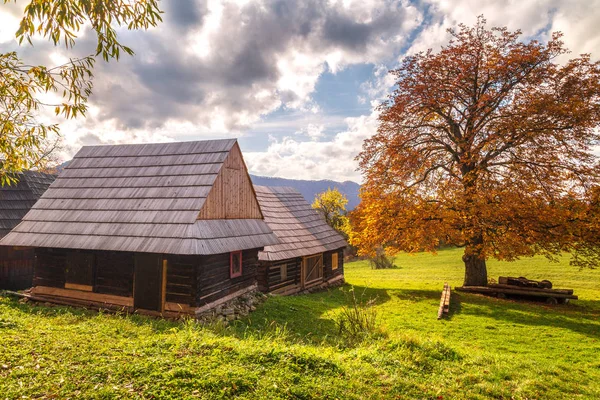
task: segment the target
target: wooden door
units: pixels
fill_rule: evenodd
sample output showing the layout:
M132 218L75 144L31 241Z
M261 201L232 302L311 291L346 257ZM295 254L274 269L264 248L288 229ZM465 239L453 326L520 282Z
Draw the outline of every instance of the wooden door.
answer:
M304 287L310 283L318 280L322 280L323 276L323 255L319 253L319 255L307 257L304 258L302 264L302 272L301 276L302 280L302 287Z
M136 253L134 265L134 308L161 312L163 308L163 277L162 256L157 254Z

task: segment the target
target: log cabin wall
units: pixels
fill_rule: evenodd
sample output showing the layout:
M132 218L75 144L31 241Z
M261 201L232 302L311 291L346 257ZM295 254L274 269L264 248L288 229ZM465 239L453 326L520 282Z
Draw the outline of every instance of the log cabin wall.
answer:
M255 195L254 189L243 160L241 152L237 143L232 148L222 166L199 214L197 219L262 219L263 217Z
M64 288L68 282L67 269L71 258L75 255L88 255L91 263L92 275L91 292L127 297L133 296L133 259L134 253L105 251L83 251L71 249L60 249L38 248L35 250L36 258L34 273L33 286L41 286L59 288Z
M230 253L207 256L201 256L197 277L196 306L201 306L219 299L256 283L256 277L258 262L258 253L260 249L252 249L242 251L242 275L234 278L230 278Z
M133 297L134 254L126 252L96 252L96 262L94 287L94 291L98 293L109 294L120 296L129 297Z
M167 255L167 266L166 301L168 302L187 305L191 306L195 306L196 300L195 294L197 290L197 273L200 263L200 257L196 256L188 256Z
M273 262L261 262L259 266L258 278L259 290L266 292L270 292L279 293L296 290L300 290L300 278L302 258L295 258Z
M256 277L259 249L242 251L242 276L230 278L230 253L208 256L191 256L167 255L167 275L165 299L167 303L176 303L193 307L206 304L256 283ZM40 286L64 289L68 280L66 271L68 260L75 254L92 254L94 262L93 282L90 292L131 298L133 294L134 268L134 253L124 252L103 252L99 251L85 252L68 249L53 249L37 248L36 253L36 261L34 271L34 286ZM69 292L61 292L65 297Z
M0 289L15 290L19 290L28 288L32 286L35 253L33 248L21 248L9 246L0 246Z
M35 248L35 257L33 286L43 286L59 288L64 288L65 282L65 268L68 250L63 249Z
M289 294L303 290L301 283L301 272L302 258L294 258L274 262L264 261L260 263L257 276L258 280L259 290L279 294ZM338 276L343 276L343 248L338 250L330 251L323 253L323 277L322 281L326 282ZM337 269L332 269L334 258L337 253ZM286 266L286 272L282 273L282 266Z

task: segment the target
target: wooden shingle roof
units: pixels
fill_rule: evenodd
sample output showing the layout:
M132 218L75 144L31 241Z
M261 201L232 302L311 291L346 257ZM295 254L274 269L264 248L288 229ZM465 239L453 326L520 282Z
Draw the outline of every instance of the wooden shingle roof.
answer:
M277 243L276 237L262 219L225 219L197 220L198 216L228 155L236 144L236 139L189 142L83 147L17 227L0 242L4 244L23 246L201 255L215 254L260 247Z
M348 246L343 237L327 224L322 216L314 209L310 205L296 189L289 187L276 187L254 186L257 197L266 222L280 240L279 244L267 246L259 254L259 259L263 261L274 261L311 255L327 251L339 249Z
M0 238L4 236L20 223L22 219L55 179L56 175L47 174L34 171L23 171L17 175L18 183L0 187Z

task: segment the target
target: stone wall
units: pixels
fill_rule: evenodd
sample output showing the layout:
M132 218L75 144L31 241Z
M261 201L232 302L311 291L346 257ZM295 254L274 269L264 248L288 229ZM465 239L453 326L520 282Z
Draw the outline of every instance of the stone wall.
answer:
M266 300L268 296L257 290L253 290L224 303L218 305L195 316L200 323L207 323L220 322L227 324L232 321L246 317L251 312L256 310L256 306Z

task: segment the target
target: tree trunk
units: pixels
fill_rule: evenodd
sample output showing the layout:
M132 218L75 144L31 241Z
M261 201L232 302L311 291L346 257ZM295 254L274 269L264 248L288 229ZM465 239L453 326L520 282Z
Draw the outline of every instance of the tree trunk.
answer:
M482 254L483 250L484 239L483 234L480 230L480 222L478 217L479 211L474 199L479 197L477 182L478 178L476 166L472 162L463 163L461 170L463 180L464 196L466 203L465 209L463 210L466 224L464 228L468 236L466 242L465 251L462 258L465 265L465 271L464 286L487 286L487 271L485 258ZM469 156L470 150L463 152ZM468 160L472 160L472 157L467 157Z
M465 276L463 286L487 286L487 272L486 263L485 259L478 254L471 254L469 255L465 254L462 258L465 264Z

